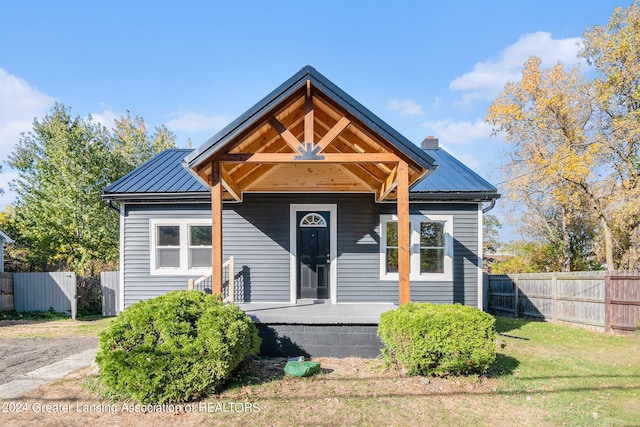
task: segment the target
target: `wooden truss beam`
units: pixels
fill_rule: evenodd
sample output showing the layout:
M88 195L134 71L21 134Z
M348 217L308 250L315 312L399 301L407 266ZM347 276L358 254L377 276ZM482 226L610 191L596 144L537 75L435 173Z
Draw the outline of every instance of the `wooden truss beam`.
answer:
M295 159L291 153L248 153L246 154L227 154L219 156L217 160L226 163L268 164L307 163L344 163L348 164L379 163L395 163L400 160L395 154L391 153L327 153L323 154L324 160L308 159Z
M322 152L329 144L333 142L346 127L350 124L350 120L343 116L322 138L318 143L316 147L320 147L319 152Z
M269 119L270 125L274 128L286 143L294 152L298 152L298 147L301 145L299 140L277 119L273 117Z
M310 81L307 79L307 92L305 98L305 104L304 127L304 142L315 142L314 135L314 112L313 99L311 89Z

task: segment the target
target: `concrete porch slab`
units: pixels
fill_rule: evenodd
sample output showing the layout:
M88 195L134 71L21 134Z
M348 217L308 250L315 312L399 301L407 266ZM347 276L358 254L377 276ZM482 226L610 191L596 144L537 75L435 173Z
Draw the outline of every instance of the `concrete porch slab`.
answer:
M255 323L272 324L327 325L379 325L380 316L383 312L397 308L397 305L389 303L341 303L337 304L323 303L300 303L296 304L284 303L238 303L238 307L248 315Z

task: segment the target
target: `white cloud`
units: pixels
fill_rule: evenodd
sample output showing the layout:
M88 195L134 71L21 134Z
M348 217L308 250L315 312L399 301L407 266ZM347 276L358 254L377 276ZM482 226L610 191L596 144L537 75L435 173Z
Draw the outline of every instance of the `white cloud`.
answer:
M215 132L221 129L231 121L227 116L219 115L207 115L188 111L184 111L177 114L177 117L171 120L166 123L167 128L174 131L196 132L205 131L210 131Z
M410 99L400 101L398 100L388 100L388 108L393 111L399 111L400 115L407 116L419 116L424 114L423 110L421 105Z
M441 97L436 96L432 104L432 109L435 110L439 109L442 103L442 100L439 98Z
M105 109L102 113L91 113L92 118L95 123L98 123L110 130L114 128L115 125L114 121L122 116L114 111L109 109Z
M0 164L3 164L14 150L22 133L26 133L32 130L34 118L45 115L56 100L52 97L44 94L32 86L23 79L13 75L0 67ZM9 189L9 182L17 177L18 172L8 169L5 164L0 175L0 188L4 190L4 194L0 194L0 209L6 204L10 204L15 200L16 194Z
M448 147L447 146L443 146L444 149L461 162L466 166L477 173L485 166L485 161L479 158L479 156L473 153L465 152L456 152Z
M523 35L514 43L506 48L501 52L497 61L489 60L475 64L472 71L454 79L448 87L452 90L465 92L458 104L465 106L477 100L492 100L502 92L504 85L507 81L519 81L521 77L521 70L527 59L533 55L542 58L542 67L547 68L552 67L559 59L568 68L578 64L587 64L584 60L577 57L580 48L581 38L577 37L562 39L553 39L550 32L537 32Z
M432 122L426 122L421 125L430 130L430 133L438 138L442 143L449 144L461 144L468 143L474 140L483 139L489 139L492 129L491 125L478 118L474 122L464 121L454 121L451 117L443 120Z
M53 97L43 94L24 80L11 74L0 67L0 162L5 161L18 142L21 133L31 131L34 118L43 116L49 109L55 101Z

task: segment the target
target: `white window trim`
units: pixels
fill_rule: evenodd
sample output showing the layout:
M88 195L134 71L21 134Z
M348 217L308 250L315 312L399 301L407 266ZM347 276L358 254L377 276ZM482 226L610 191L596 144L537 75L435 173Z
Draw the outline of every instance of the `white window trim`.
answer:
M411 214L409 219L411 224L410 249L410 280L415 281L453 281L453 215ZM420 273L420 223L425 221L444 222L444 242L445 244L444 273ZM398 221L397 215L393 214L384 214L380 216L380 242L379 246L380 262L380 280L391 281L399 281L399 273L386 273L386 225L388 221Z
M190 261L189 258L189 226L194 225L206 225L211 226L211 219L150 219L150 276L169 276L202 275L211 274L211 267L205 267L189 268ZM160 268L156 266L156 251L157 233L156 231L158 226L180 226L180 267Z

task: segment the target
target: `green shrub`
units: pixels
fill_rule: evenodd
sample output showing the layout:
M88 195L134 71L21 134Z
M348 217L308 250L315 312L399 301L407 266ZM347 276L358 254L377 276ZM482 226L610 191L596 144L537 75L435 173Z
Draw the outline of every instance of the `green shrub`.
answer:
M496 354L495 338L496 334L494 317L475 308L461 305L440 305L425 303L410 303L382 314L378 330L378 334L384 344L383 355L387 362L400 365L413 375L436 375L482 373L494 362Z
M101 371L101 380L111 393L124 398L132 398L142 403L184 402L196 399L211 393L228 380L233 370L245 359L258 354L260 343L256 327L247 316L234 305L223 305L218 298L196 291L172 291L162 296L134 304L121 313L100 336L99 349L96 359Z

